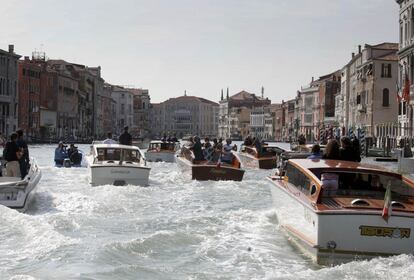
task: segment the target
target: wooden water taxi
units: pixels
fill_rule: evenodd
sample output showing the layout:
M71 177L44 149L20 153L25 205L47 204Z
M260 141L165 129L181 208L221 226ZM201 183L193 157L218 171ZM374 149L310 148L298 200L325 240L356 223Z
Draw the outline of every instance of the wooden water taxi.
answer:
M158 141L151 141L149 145L148 149L145 154L147 161L152 162L175 162L176 154L179 149L180 149L180 145L179 142L168 142L162 141L156 140Z
M190 173L193 179L203 181L211 180L216 181L223 180L242 181L245 170L241 169L241 165L239 160L236 155L234 155L232 164L212 162L206 160L202 161L196 161L194 158L194 153L185 146L181 148L181 151L176 160L183 172Z
M414 227L414 182L398 174L375 166L346 161L326 160L292 159L287 162L283 176L276 176L268 177L272 184L271 191L280 227L288 233L296 245L315 260L318 264L329 265L354 260L359 258L364 259L380 256L388 256L398 254L412 254L414 250L414 239L412 231Z

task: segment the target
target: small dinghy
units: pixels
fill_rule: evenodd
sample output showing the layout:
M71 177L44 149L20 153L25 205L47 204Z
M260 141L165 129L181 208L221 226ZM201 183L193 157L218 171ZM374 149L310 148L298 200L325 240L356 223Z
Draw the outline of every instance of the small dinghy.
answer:
M28 173L23 180L18 177L0 177L0 204L19 211L24 212L27 210L28 206L33 199L36 187L42 175L40 170L36 162L31 158L31 165L30 169Z

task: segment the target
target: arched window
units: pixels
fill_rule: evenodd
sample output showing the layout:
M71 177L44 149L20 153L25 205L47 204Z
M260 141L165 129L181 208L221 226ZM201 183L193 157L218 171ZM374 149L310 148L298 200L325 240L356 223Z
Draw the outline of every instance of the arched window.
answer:
M390 89L386 88L384 89L383 90L383 101L382 103L384 104L381 104L385 107L388 107L389 105L389 90Z

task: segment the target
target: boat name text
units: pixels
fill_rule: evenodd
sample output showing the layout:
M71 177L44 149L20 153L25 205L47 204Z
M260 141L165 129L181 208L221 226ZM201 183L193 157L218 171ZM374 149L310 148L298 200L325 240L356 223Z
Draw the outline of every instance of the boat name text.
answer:
M400 228L382 227L368 226L362 225L359 227L360 231L360 235L363 236L387 237L394 238L398 238L400 239L405 238L409 238L410 236L411 229L409 228Z

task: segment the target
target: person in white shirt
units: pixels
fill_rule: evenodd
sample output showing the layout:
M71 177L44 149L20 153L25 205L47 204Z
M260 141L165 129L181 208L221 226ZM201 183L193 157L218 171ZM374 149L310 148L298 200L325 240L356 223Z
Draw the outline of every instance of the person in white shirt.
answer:
M106 138L103 142L103 144L118 144L117 141L113 140L112 137L112 133L108 133L107 136L107 140Z

